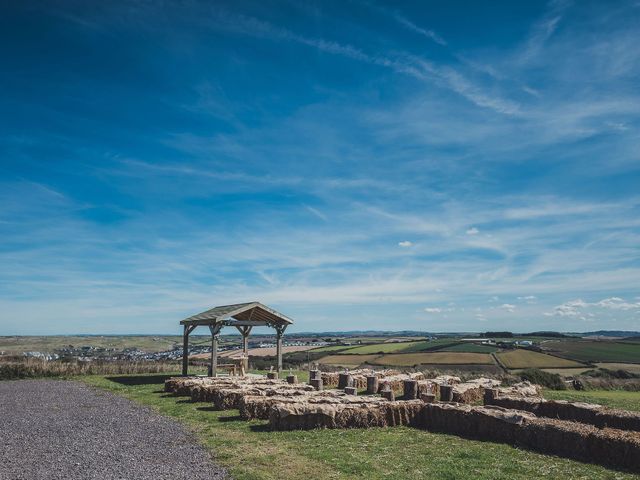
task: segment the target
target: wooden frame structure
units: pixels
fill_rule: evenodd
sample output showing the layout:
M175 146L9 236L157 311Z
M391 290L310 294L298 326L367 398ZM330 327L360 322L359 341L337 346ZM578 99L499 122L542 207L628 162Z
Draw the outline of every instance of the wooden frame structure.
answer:
M280 313L258 302L247 303L219 306L184 319L179 323L184 326L183 339L183 352L182 375L188 375L188 345L190 333L198 326L208 326L211 334L211 360L210 367L211 375L215 377L217 373L218 357L218 343L220 332L224 326L234 327L242 334L243 361L248 363L248 338L253 327L265 326L276 329L276 340L277 372L282 371L282 339L286 328L293 323L291 319Z

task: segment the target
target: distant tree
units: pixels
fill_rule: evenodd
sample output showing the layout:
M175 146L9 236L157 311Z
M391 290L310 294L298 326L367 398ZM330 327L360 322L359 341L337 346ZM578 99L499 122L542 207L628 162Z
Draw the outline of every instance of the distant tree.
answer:
M481 337L486 338L495 338L493 337L502 338L510 338L514 337L513 333L512 332L504 331L498 331L492 332L491 331L487 332L481 333Z

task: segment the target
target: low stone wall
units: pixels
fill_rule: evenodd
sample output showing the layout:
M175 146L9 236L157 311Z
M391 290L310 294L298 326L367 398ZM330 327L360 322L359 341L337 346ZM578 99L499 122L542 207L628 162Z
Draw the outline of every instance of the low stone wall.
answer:
M599 405L579 402L574 402L547 400L540 398L527 398L500 395L491 399L486 399L486 403L492 405L531 412L540 417L568 420L596 426L602 428L607 427L635 431L640 431L640 412L632 412L607 408Z

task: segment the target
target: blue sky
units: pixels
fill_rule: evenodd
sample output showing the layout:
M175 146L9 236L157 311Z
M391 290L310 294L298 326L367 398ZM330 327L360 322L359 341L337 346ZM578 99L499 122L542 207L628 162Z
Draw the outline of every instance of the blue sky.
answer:
M4 3L0 24L0 334L107 333L176 333L178 320L215 305L259 299L295 319L297 331L372 329L441 331L538 330L584 331L599 329L640 330L640 4L636 2L375 2L355 0L334 2L32 1Z

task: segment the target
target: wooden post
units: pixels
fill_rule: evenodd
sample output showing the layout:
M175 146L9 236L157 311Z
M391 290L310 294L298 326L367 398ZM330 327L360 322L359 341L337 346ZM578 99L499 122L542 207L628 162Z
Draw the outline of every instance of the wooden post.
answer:
M484 391L484 396L483 401L484 405L489 405L493 404L493 401L497 398L499 394L499 389L487 388Z
M344 388L344 393L348 395L357 395L357 389L358 388L349 386Z
M381 391L381 396L387 400L391 401L395 401L395 395L393 390L389 389L390 390L385 390Z
M183 350L182 373L183 377L188 375L188 341L189 337L190 329L188 325L184 325L183 338Z
M291 374L286 377L286 379L287 383L292 384L297 384L298 382L297 376L293 374Z
M210 369L212 378L217 376L218 354L218 343L219 333L221 329L222 325L220 324L214 324L209 326L212 338L211 350Z
M348 373L341 373L339 374L338 385L338 389L344 389L345 387L352 386L353 384L353 380L352 376Z
M378 384L379 386L378 378L375 374L371 376L367 376L366 378L367 382L367 388L366 393L369 394L374 394L378 393Z
M449 385L441 385L440 388L440 400L444 402L451 402L453 399L453 386Z
M310 385L313 386L316 391L322 391L323 389L323 382L321 378L310 379Z
M286 328L286 325L280 325L275 327L277 334L277 340L276 345L277 353L276 351L277 357L277 363L276 370L279 374L282 369L282 339L284 332Z
M403 398L406 400L410 400L418 398L418 384L416 380L405 380L403 383L403 391L404 393Z
M235 326L242 335L242 352L243 350L242 360L244 367L244 372L248 371L249 367L248 354L248 337L252 329L252 326Z

